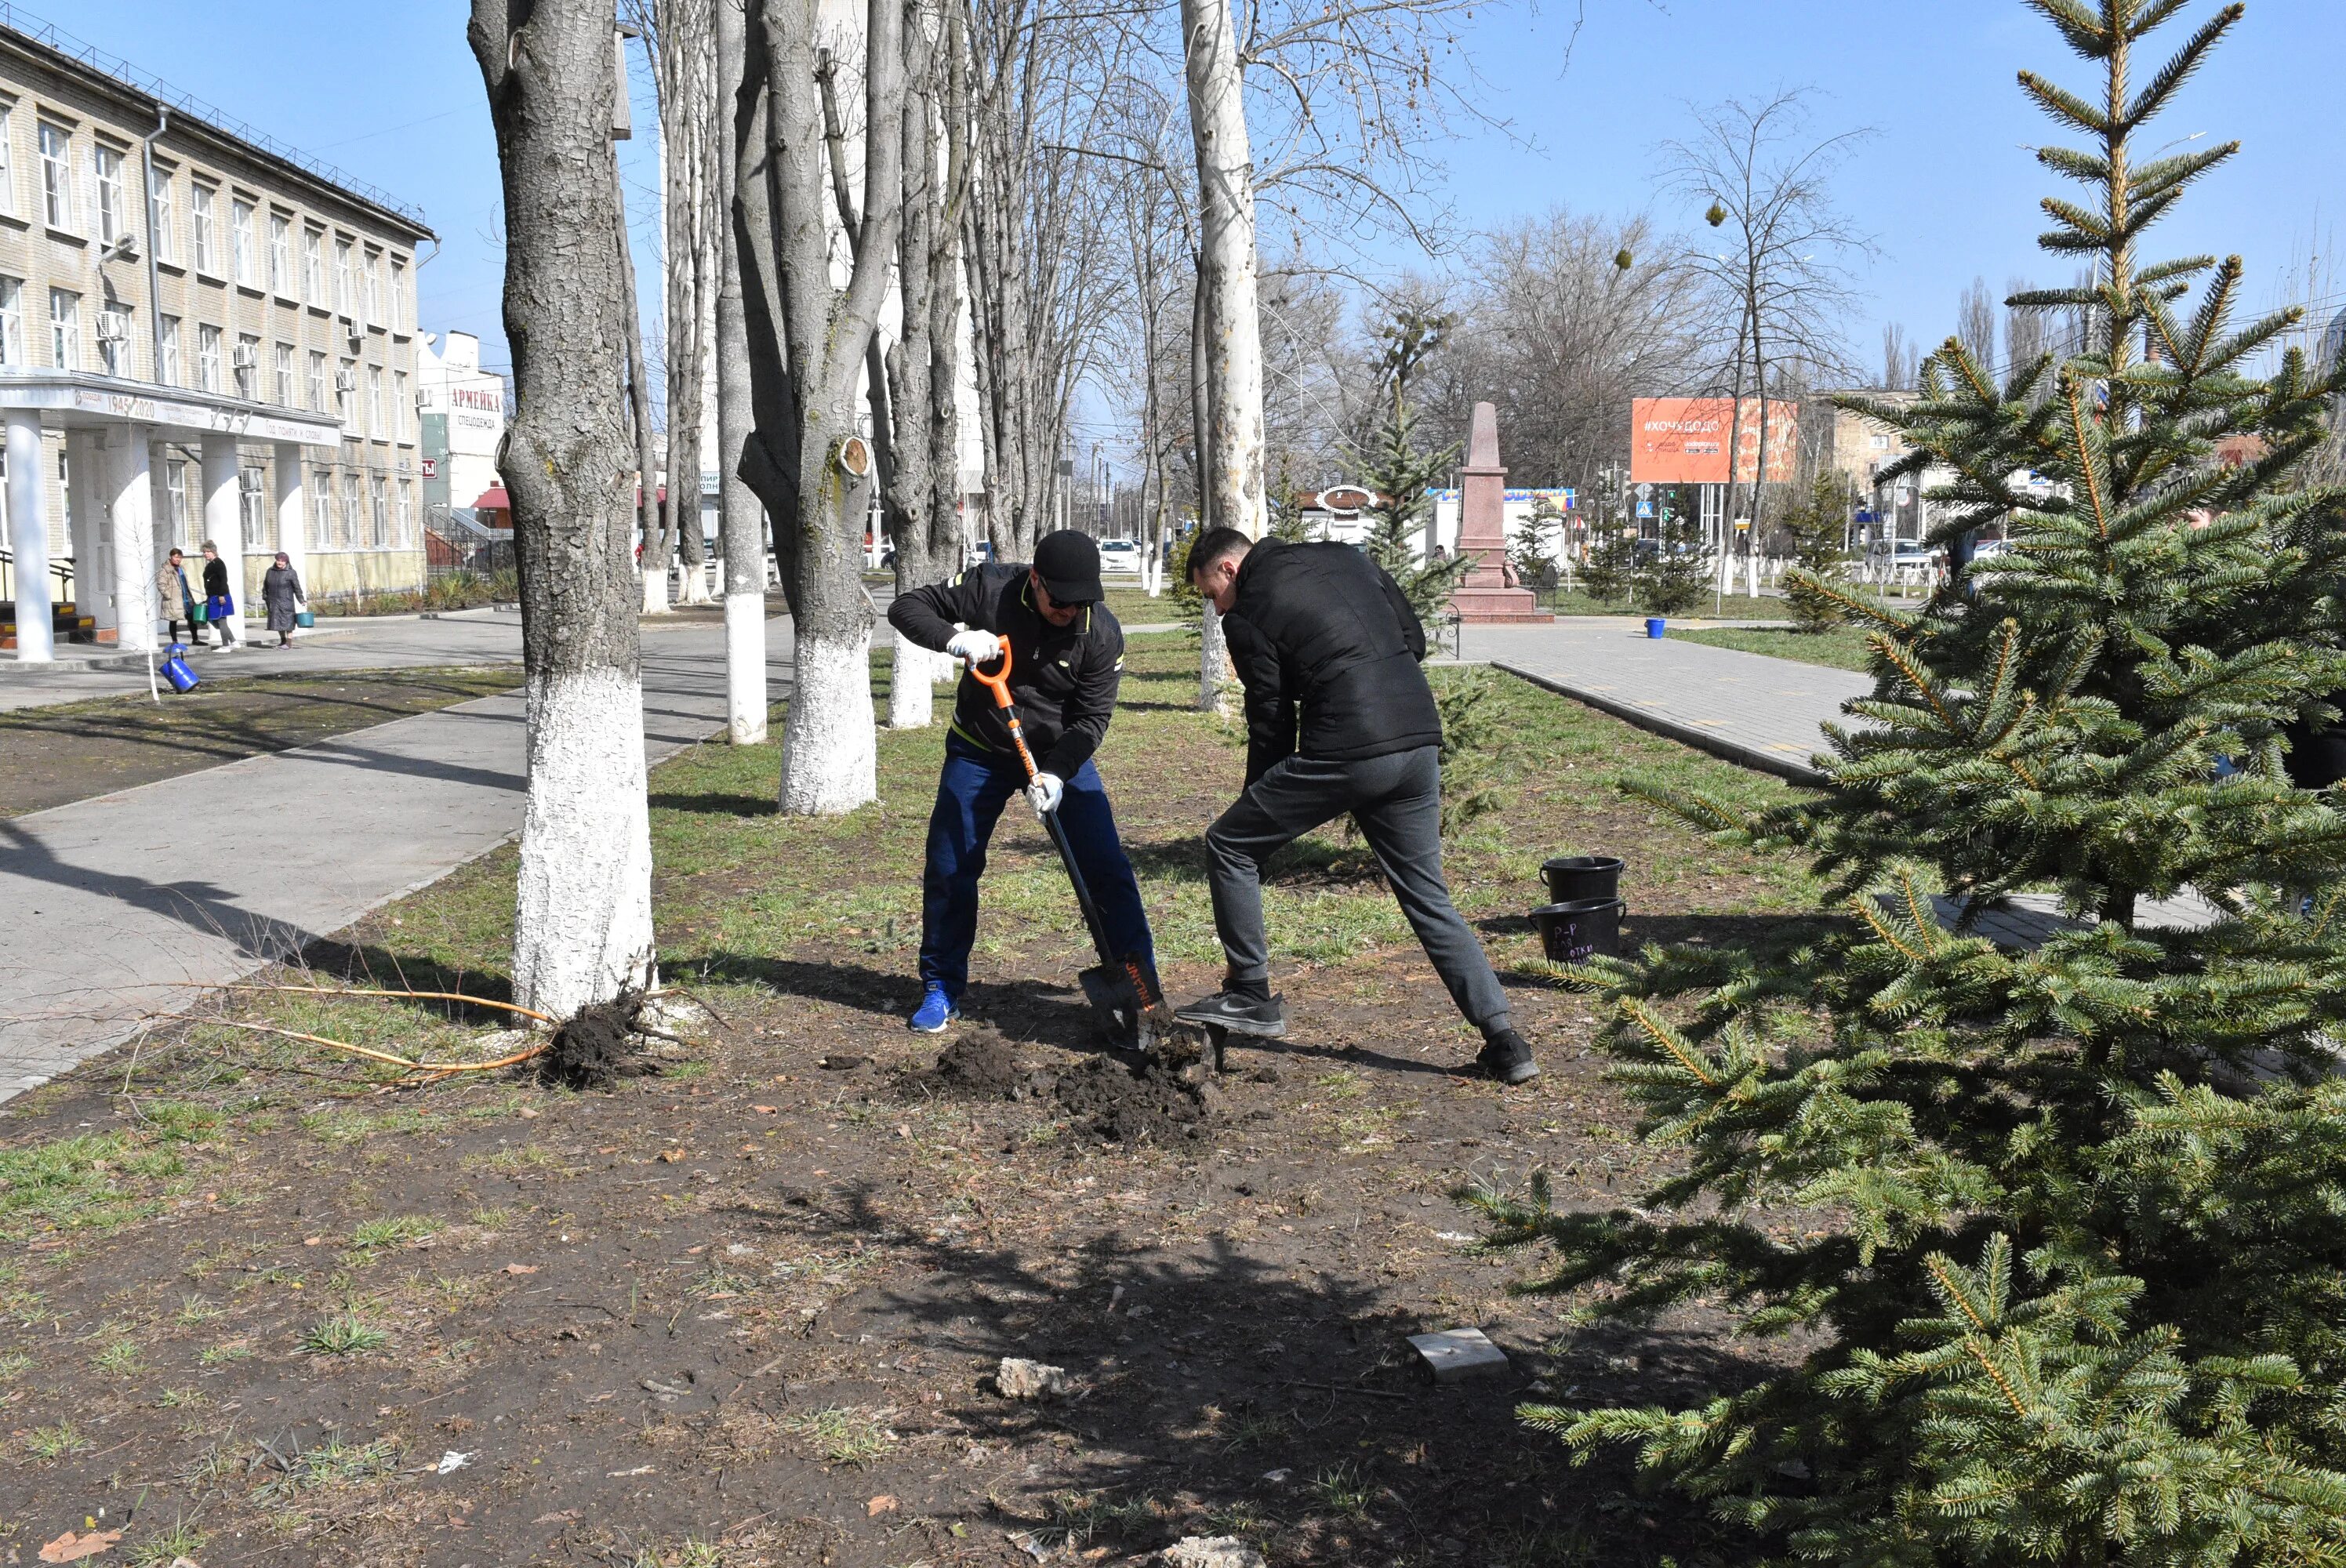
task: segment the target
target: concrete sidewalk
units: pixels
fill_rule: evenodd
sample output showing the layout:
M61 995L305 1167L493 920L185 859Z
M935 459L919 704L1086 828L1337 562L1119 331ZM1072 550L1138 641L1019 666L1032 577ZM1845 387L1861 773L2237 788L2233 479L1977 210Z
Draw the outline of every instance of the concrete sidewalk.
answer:
M316 631L297 634L293 647L280 651L271 634L230 654L197 647L189 657L199 678L518 663L522 656L518 611L462 611L433 618L324 620ZM0 712L148 691L144 667L128 670L58 668L50 674L0 669ZM668 635L664 629L647 628L647 635Z
M1464 662L1489 663L1627 720L1737 762L1804 783L1821 781L1809 759L1825 747L1820 726L1842 718L1842 704L1872 693L1872 679L1860 673L1668 638L1648 639L1638 617L1560 617L1551 626L1467 626L1462 637Z
M517 691L0 822L0 903L11 915L0 940L0 1100L31 1087L129 1037L144 1019L184 1006L193 993L171 983L219 985L248 974L500 844L518 830L524 805L524 698ZM716 733L725 719L722 626L647 628L642 647L648 754L655 760ZM419 646L413 663L484 662L503 637L518 658L518 626L483 626L465 657ZM769 626L773 695L785 696L790 676L788 622ZM366 667L384 667L384 647L365 647Z

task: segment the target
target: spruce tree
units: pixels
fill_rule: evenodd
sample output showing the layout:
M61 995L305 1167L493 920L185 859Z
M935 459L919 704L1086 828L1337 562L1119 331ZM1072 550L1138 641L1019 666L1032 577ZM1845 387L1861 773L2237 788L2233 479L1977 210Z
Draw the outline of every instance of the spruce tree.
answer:
M1629 596L1634 586L1638 565L1635 531L1610 518L1598 521L1597 536L1582 575L1586 593L1601 604Z
M1677 804L1723 839L1809 853L1832 883L1837 915L1790 956L1661 947L1573 972L1614 1001L1605 1044L1645 1111L1644 1137L1684 1150L1680 1168L1631 1209L1558 1213L1544 1190L1483 1198L1502 1245L1546 1244L1560 1260L1536 1288L1583 1293L1591 1316L1650 1316L1698 1301L1724 1308L1748 1335L1792 1338L1752 1382L1688 1409L1527 1409L1578 1451L1627 1441L1647 1467L1754 1533L1754 1557L1872 1564L2346 1563L2346 1099L2335 1044L2346 1034L2346 818L2332 793L2294 789L2281 767L2285 725L2336 715L2324 695L2346 688L2346 497L2299 476L2341 376L2310 372L2294 349L2255 374L2296 312L2238 322L2239 260L2137 263L2137 242L2235 144L2138 157L2165 138L2147 130L2241 14L2225 5L2145 74L2134 56L2183 0L2028 0L2098 78L2080 92L2024 72L2023 91L2088 147L2038 154L2087 195L2047 201L2046 250L2095 263L2090 285L2017 300L2091 312L2089 342L2014 367L1999 384L1954 341L1933 356L1912 409L1865 408L1914 444L1906 470L1950 469L1935 542L2003 521L2015 545L1902 615L1841 596L1872 634L1877 688L1831 737L1821 797L1750 818L1708 800ZM1979 918L2025 888L2057 888L2073 921L2030 951L1979 935ZM2192 888L2221 913L2200 930L2147 920L2144 904ZM2218 441L2258 435L2267 453L2236 469L2213 462ZM2029 469L2055 481L2045 497L2012 486Z
M1646 608L1659 616L1676 615L1692 609L1710 595L1715 566L1702 553L1703 539L1699 522L1695 518L1674 516L1665 505L1658 522L1658 549L1643 559L1637 573L1637 596Z
M1430 625L1448 604L1453 591L1474 563L1460 555L1443 561L1428 561L1424 543L1431 527L1430 491L1455 461L1459 449L1455 444L1431 453L1418 450L1417 412L1408 401L1408 382L1416 367L1438 344L1447 319L1405 310L1396 313L1384 329L1386 350L1378 368L1384 380L1382 417L1372 443L1355 453L1362 484L1375 497L1368 509L1371 526L1362 547L1393 578L1421 619Z
M1844 527L1848 514L1849 479L1839 471L1828 470L1816 474L1809 493L1783 519L1799 572L1787 582L1787 597L1796 630L1818 634L1840 625L1847 618L1840 592L1845 568Z

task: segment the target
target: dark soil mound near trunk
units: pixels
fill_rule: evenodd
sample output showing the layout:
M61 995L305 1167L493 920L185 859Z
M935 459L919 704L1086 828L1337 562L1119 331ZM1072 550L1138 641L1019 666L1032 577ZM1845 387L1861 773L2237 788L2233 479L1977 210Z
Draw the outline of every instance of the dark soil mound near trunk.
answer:
M905 1074L903 1087L915 1097L938 1095L964 1099L1028 1099L1050 1093L1052 1075L1022 1060L1013 1044L993 1027L980 1026L966 1031L944 1049L933 1069Z
M542 1078L577 1090L605 1089L623 1079L657 1074L660 1068L643 1052L642 995L628 992L610 1003L589 1003L555 1031L546 1054L539 1059Z

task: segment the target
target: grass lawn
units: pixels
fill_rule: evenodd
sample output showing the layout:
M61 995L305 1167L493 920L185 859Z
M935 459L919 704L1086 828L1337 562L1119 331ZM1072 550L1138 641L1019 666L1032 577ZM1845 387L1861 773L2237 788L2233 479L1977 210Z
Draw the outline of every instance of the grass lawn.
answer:
M1670 637L1864 673L1871 672L1870 651L1863 631L1843 626L1816 635L1780 629L1720 627L1688 630L1670 628Z
M1508 983L1546 1074L1516 1092L1449 1074L1474 1048L1361 846L1332 830L1300 843L1276 870L1267 901L1290 1038L1242 1051L1192 1118L1131 1127L1089 1115L1077 1087L1131 1082L1092 1052L1072 972L1089 960L1071 898L1033 818L1014 799L995 841L961 1050L1008 1066L990 1084L935 1073L941 1041L910 1035L921 847L943 732L882 733L878 804L834 820L774 816L775 748L698 747L652 773L662 968L702 1005L654 1076L582 1095L506 1072L395 1087L367 1064L230 1025L232 1020L484 1061L503 1019L485 1009L240 993L0 1110L0 1529L23 1557L87 1518L126 1533L111 1561L264 1563L984 1564L1139 1560L1184 1534L1240 1534L1280 1564L1722 1564L1741 1559L1691 1508L1648 1499L1619 1455L1582 1469L1512 1421L1518 1400L1687 1401L1749 1381L1766 1349L1728 1340L1700 1307L1647 1334L1575 1328L1563 1303L1509 1293L1527 1262L1478 1257L1455 1186L1549 1171L1562 1203L1612 1204L1658 1168L1589 1052L1590 1008L1533 969L1538 861L1558 851L1623 853L1632 939L1707 942L1787 937L1805 928L1810 889L1798 869L1715 847L1613 788L1633 773L1760 804L1788 789L1489 672L1441 672L1490 684L1498 805L1448 846L1453 885ZM1198 835L1243 773L1239 734L1191 708L1195 651L1178 634L1135 639L1119 716L1101 756L1176 996L1209 989L1219 973ZM515 861L508 848L313 946L317 974L495 996L503 990ZM1480 1325L1513 1359L1505 1378L1437 1390L1419 1379L1406 1334ZM1016 1403L990 1381L1006 1354L1066 1367L1075 1398Z
M1729 595L1721 600L1707 593L1695 606L1667 617L1674 621L1691 619L1783 620L1790 615L1785 602L1780 596ZM1576 589L1541 593L1539 597L1542 607L1561 616L1611 616L1644 617L1655 613L1638 601L1599 600Z
M303 746L327 738L515 688L523 679L517 665L484 667L416 668L340 674L221 677L206 665L199 687L184 696L165 689L159 705L145 694L0 712L0 818L26 813L249 757Z

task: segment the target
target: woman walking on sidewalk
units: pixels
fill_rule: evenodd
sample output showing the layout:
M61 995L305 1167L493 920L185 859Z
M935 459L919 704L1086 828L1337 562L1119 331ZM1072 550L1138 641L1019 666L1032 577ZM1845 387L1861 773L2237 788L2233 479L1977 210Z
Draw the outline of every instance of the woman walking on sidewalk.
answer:
M204 555L203 582L207 617L219 633L219 649L224 651L236 646L229 617L236 613L226 565L219 556L216 544L207 540L201 547Z
M183 622L188 627L188 642L196 641L195 596L186 574L183 554L178 548L171 548L165 564L157 573L156 590L160 617L167 623L167 641L179 642L178 628Z
M276 554L273 563L264 575L262 587L268 629L280 635L280 648L290 647L299 603L306 601L306 594L287 554L281 551Z

